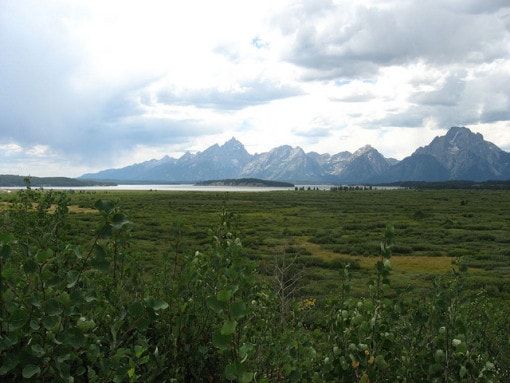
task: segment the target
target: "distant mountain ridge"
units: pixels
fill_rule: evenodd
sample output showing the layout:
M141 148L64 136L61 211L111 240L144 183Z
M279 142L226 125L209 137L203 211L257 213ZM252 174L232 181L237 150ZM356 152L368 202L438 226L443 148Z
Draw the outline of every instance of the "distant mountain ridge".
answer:
M82 175L82 179L125 181L139 181L196 182L214 179L255 178L278 181L301 182L343 183L347 184L366 183L383 183L409 181L431 181L464 180L478 181L510 179L510 154L502 150L492 143L485 141L482 135L474 133L464 127L451 127L445 136L438 136L427 146L418 148L412 155L400 161L385 157L372 146L367 145L352 153L345 151L333 155L310 152L306 153L302 148L285 145L274 148L267 152L253 155L247 152L243 144L234 138L221 145L216 144L201 152L194 154L188 152L178 159L166 156L159 160L152 160L118 169L109 169L95 173Z
M79 187L102 186L116 186L116 183L111 182L82 179L78 179L65 177L36 177L0 174L0 187L25 187L28 179L30 186L35 187Z

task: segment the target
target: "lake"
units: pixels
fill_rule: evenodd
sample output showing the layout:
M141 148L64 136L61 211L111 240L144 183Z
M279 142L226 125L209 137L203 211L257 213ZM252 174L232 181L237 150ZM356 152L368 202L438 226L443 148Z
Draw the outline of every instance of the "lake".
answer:
M294 187L253 187L231 186L199 186L192 184L180 184L174 185L149 184L145 185L128 185L106 186L97 186L57 187L46 187L43 189L64 190L73 190L118 191L146 191L150 190L159 191L194 191L217 192L253 192L276 191L283 191L294 190ZM17 190L22 189L25 187L0 187L3 190ZM329 190L329 185L322 185L324 190Z
M199 186L192 184L176 184L172 185L154 184L142 184L140 185L128 185L106 186L97 186L57 187L46 187L43 189L62 190L75 190L98 191L147 191L151 190L156 191L189 191L212 192L259 192L282 191L289 191L294 190L294 187L254 187L232 186ZM296 187L308 189L309 186L312 189L316 188L320 190L328 190L335 185L324 184L308 185L298 185ZM402 189L401 187L387 186L374 186L373 190L391 190ZM24 189L24 187L0 187L0 190L6 191Z

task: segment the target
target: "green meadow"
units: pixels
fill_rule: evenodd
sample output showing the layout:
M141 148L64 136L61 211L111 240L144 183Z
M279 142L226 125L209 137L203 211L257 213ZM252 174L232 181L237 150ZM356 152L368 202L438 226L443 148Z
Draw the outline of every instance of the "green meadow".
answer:
M246 193L242 192L219 193L209 192L74 192L71 198L73 220L77 222L72 236L95 229L98 218L93 208L96 200L102 198L117 200L133 224L133 250L140 254L144 271L149 275L160 267L162 258L175 257L175 239L171 228L177 224L181 226L181 253L202 250L210 243L210 230L217 224L219 211L226 209L237 214L237 229L246 256L257 261L262 275L270 273L271 263L275 256L283 254L294 255L304 271L301 294L320 297L331 292L338 283L339 270L348 263L352 264L353 282L357 291L363 291L373 269L379 251L381 237L387 225L395 226L396 244L393 249L393 274L392 288L397 292L420 291L429 287L434 275L446 273L451 269L452 258L461 257L469 268L469 285L478 288L485 288L492 296L510 298L510 191L430 190L399 190L359 191L294 191Z

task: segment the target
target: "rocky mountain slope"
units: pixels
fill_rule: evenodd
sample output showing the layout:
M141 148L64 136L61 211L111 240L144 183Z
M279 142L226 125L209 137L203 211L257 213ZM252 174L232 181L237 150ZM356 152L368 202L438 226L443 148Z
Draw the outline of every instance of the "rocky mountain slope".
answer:
M495 180L505 180L510 179L510 153L505 152L492 143L485 140L481 134L475 133L464 127L451 127L446 135L437 137L427 146L418 148L413 154L394 165L381 175L370 180L374 182L425 181L466 180L476 181Z
M333 155L313 152L306 153L302 148L285 145L273 149L268 152L253 155L247 152L243 144L234 138L221 145L216 144L197 154L187 153L178 159L167 156L159 160L152 160L119 169L110 169L91 174L85 174L80 178L97 180L191 182L215 179L256 178L271 180L316 183L385 183L401 181L488 180L497 180L510 179L510 154L500 149L494 144L484 140L482 134L476 134L463 127L452 127L445 136L436 137L428 146L418 148L412 155L399 162L392 158L386 158L374 148L368 145L352 153L344 151Z

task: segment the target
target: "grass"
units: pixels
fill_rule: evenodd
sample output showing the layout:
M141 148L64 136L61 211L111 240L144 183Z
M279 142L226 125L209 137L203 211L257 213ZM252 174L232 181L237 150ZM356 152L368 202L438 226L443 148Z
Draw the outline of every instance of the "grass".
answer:
M402 273L433 274L444 273L450 270L453 258L449 257L413 256L400 256L392 258L392 271L397 274ZM326 262L333 262L338 260L347 263L358 263L362 269L373 269L378 259L377 257L363 257L346 254L340 254L330 251L324 249L320 246L316 244L305 241L301 245L312 254L311 255L319 258Z
M97 210L92 208L85 207L81 207L76 205L69 205L68 208L70 213L83 214L97 214ZM12 203L10 202L0 202L0 211L4 211L9 209L12 205ZM50 212L54 212L56 208L56 205L52 205L50 209L49 210ZM32 205L35 209L38 206L35 204Z
M238 214L239 218L238 228L247 256L256 261L262 274L270 275L274 254L284 253L296 255L304 269L303 294L320 296L328 293L339 281L339 272L346 263L352 263L355 287L361 292L366 290L379 252L379 244L386 225L391 224L395 226L397 244L394 250L392 285L395 291L423 291L428 289L434 276L449 271L453 257L461 256L471 269L469 280L472 286L485 287L496 296L510 299L510 191L452 190L390 190L334 192L322 191L297 191L249 193L133 191L128 192L96 191L80 191L71 194L72 230L71 235L90 233L97 223L98 215L92 214L95 201L100 198L117 200L134 224L133 236L134 250L139 254L140 268L148 276L160 267L162 257L175 257L171 226L178 222L184 227L182 251L203 250L211 241L209 229L216 226L221 209L226 208ZM15 197L11 194L1 193L2 208Z

